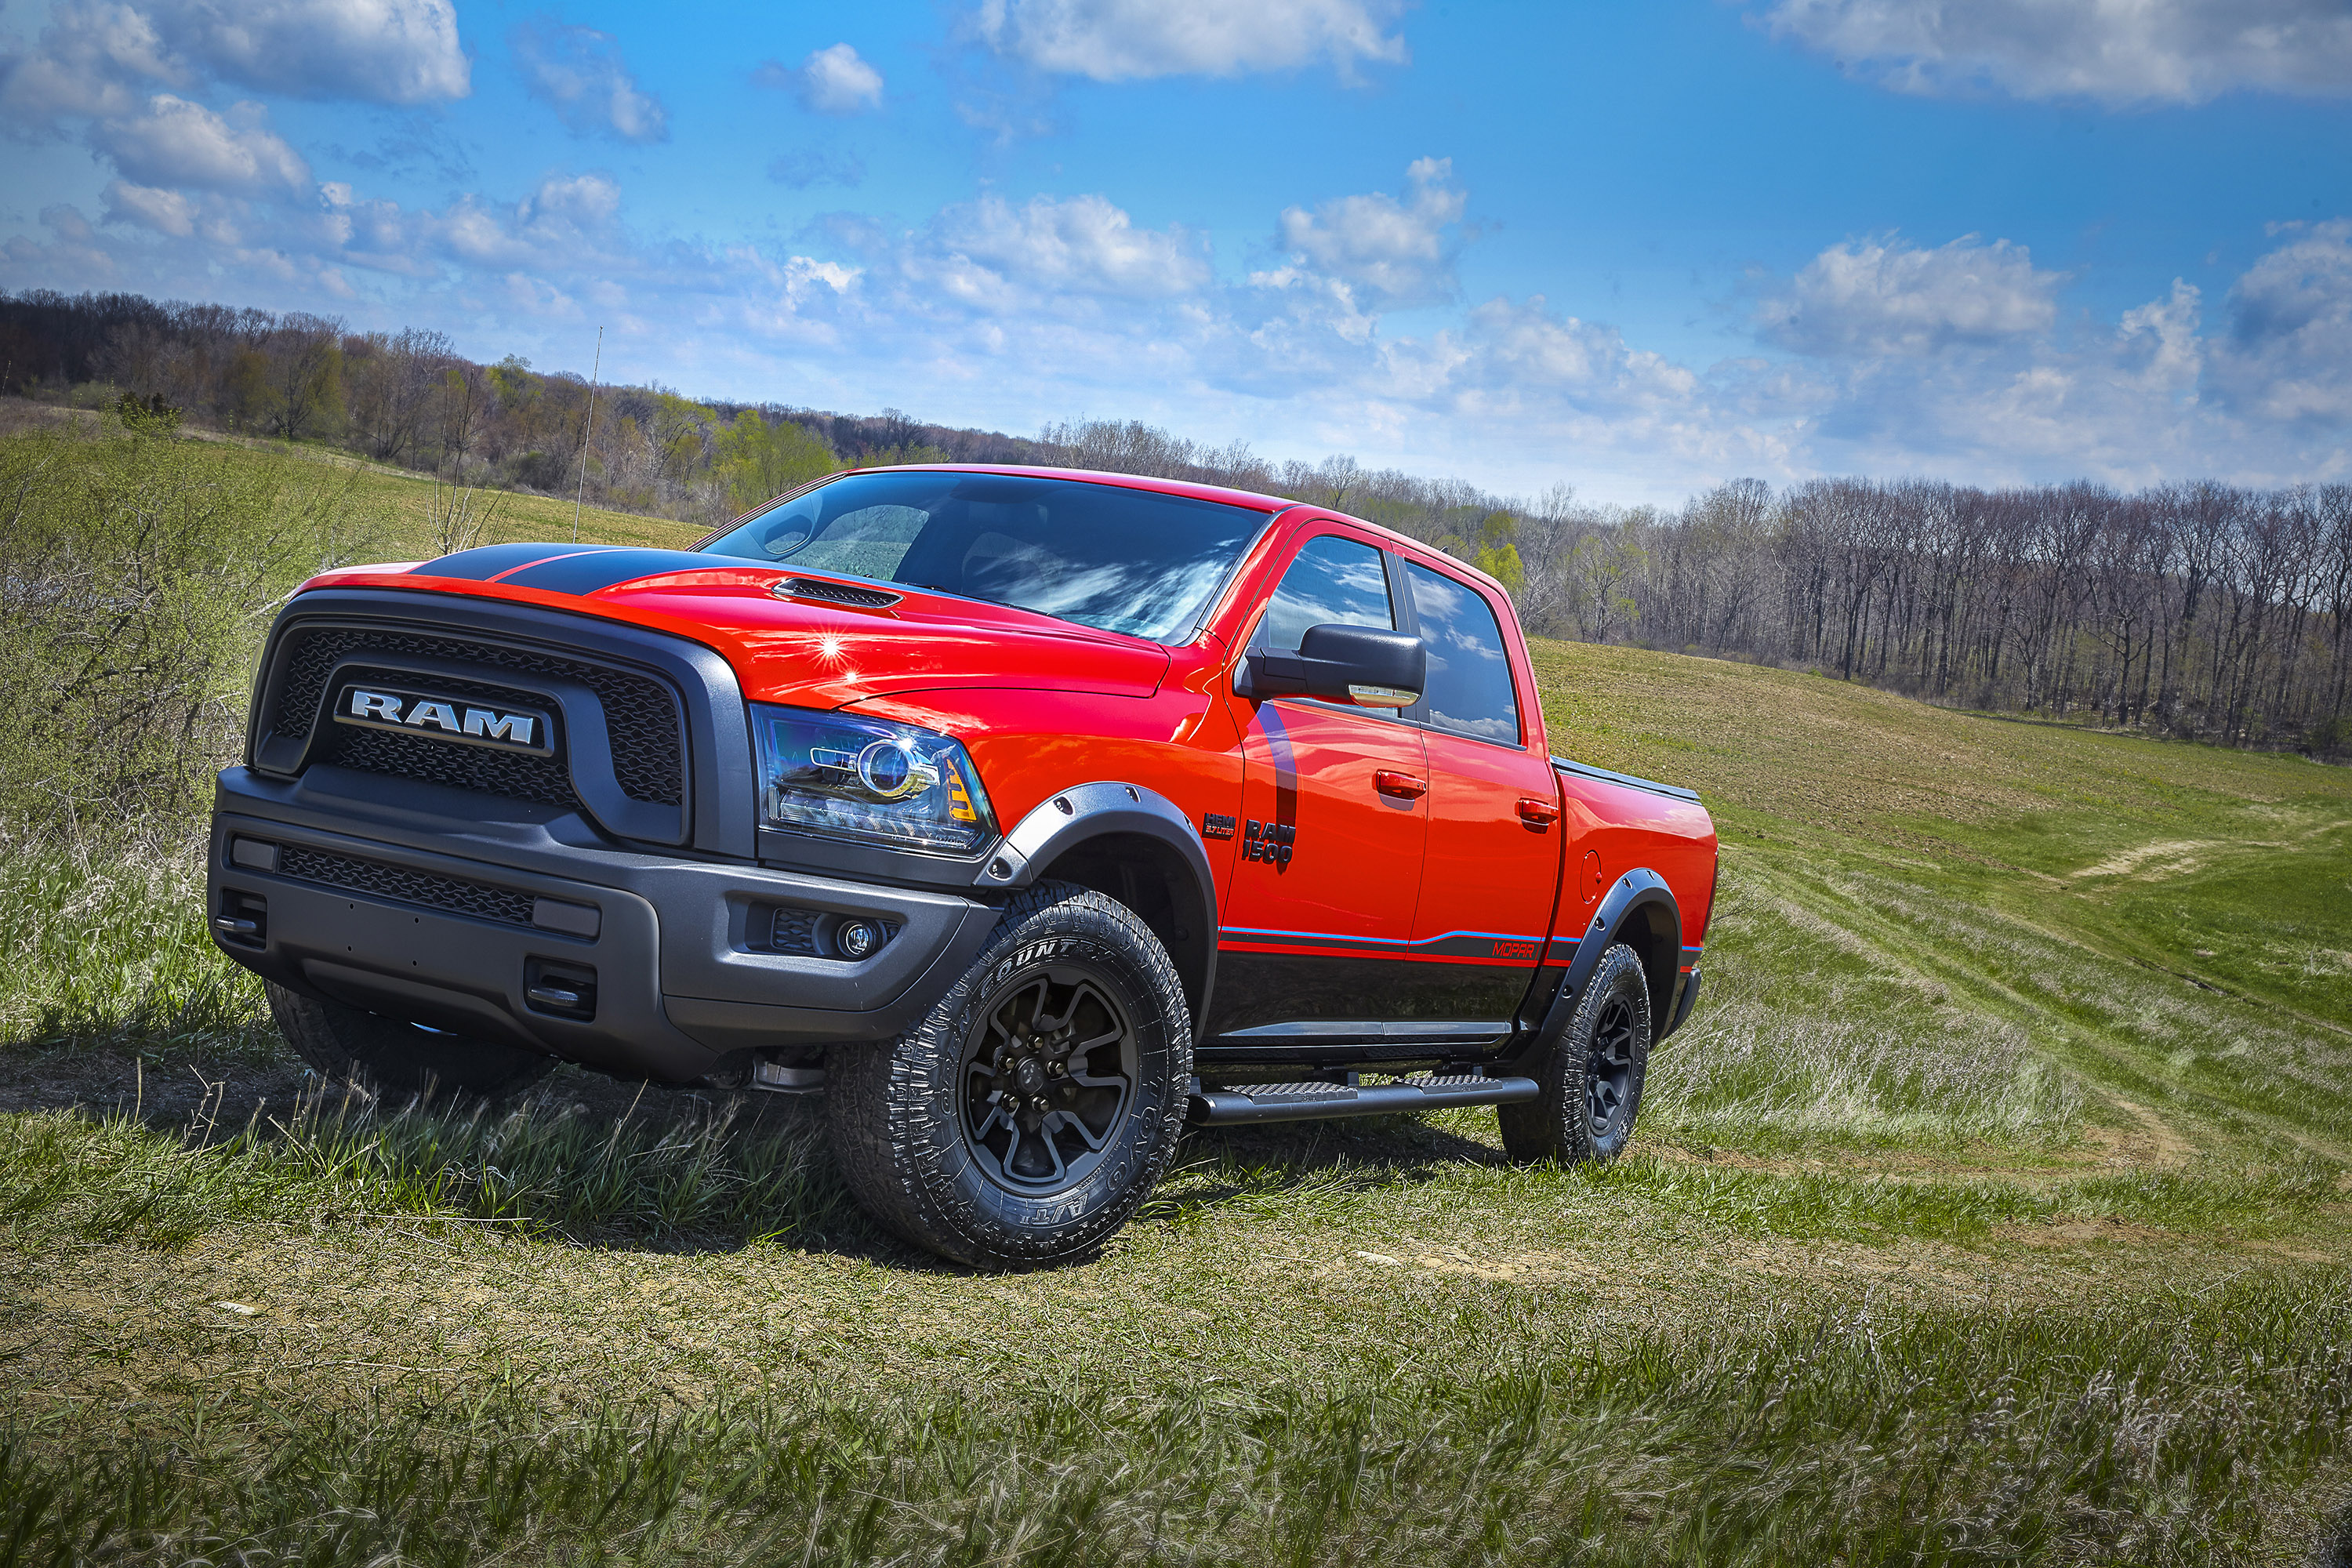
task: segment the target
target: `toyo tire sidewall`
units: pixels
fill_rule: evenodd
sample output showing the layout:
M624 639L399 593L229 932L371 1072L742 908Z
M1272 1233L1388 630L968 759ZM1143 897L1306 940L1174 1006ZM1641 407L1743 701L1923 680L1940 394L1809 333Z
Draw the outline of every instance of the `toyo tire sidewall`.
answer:
M1192 1068L1191 1021L1181 984L1160 943L1132 912L1105 896L1065 884L1030 889L1008 907L988 948L914 1029L889 1045L839 1047L834 1054L826 1086L835 1142L853 1190L875 1215L919 1246L979 1268L1022 1268L1068 1261L1090 1254L1131 1218L1171 1161L1181 1127ZM992 1000L1037 968L1079 969L1108 994L1125 1016L1136 1045L1135 1083L1128 1110L1100 1163L1072 1185L1045 1195L1019 1193L1001 1184L973 1153L962 1125L962 1068L965 1042Z

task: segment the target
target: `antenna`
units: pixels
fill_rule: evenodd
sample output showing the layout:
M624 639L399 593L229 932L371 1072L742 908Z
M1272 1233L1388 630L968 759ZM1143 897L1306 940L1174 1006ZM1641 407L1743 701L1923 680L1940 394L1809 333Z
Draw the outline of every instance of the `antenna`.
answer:
M601 373L601 342L604 328L599 325L595 354L592 373L591 391L583 427L578 485L575 494L575 509L571 542L577 543L581 508L584 491L584 479L589 441L593 432L593 420L596 390Z

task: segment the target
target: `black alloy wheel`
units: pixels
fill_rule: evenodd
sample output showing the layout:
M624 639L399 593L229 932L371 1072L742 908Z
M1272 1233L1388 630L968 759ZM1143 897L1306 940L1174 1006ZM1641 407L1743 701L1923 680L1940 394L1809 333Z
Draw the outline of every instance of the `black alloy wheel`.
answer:
M1654 1025L1648 976L1638 954L1629 944L1612 944L1588 978L1565 1029L1531 1068L1543 1090L1537 1100L1497 1108L1505 1148L1513 1158L1525 1161L1604 1162L1616 1158L1628 1145L1639 1110Z
M1595 1022L1586 1057L1585 1089L1591 1134L1597 1144L1617 1133L1620 1119L1631 1122L1636 1087L1635 1036L1638 1026L1631 1002L1622 994L1607 996Z
M962 1124L968 1146L990 1176L1011 1191L1033 1194L1055 1192L1082 1181L1102 1160L1123 1126L1136 1098L1137 1048L1135 1037L1117 1002L1084 970L1048 965L1020 972L984 1001L964 1044Z
M1173 1157L1192 1070L1192 1020L1181 984L1162 943L1134 912L1103 893L1051 882L1018 893L1004 907L988 945L916 1026L892 1042L837 1046L829 1053L825 1106L833 1143L852 1192L876 1218L913 1244L978 1268L1023 1268L1071 1261L1091 1254L1134 1214Z

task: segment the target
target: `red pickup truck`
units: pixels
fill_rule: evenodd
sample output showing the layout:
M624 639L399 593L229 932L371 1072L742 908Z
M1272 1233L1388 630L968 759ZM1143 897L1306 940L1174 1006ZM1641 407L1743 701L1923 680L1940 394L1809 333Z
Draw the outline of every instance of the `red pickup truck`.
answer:
M311 1065L401 1091L511 1092L562 1059L637 1079L820 1093L849 1185L879 1219L919 1246L976 1267L1023 1267L1085 1255L1127 1221L1167 1166L1182 1126L1496 1104L1507 1150L1523 1159L1611 1158L1632 1132L1648 1052L1690 1014L1714 889L1716 837L1695 795L1550 756L1532 668L1507 595L1492 579L1406 537L1323 508L1196 485L1076 471L941 466L851 471L790 493L688 551L514 543L317 577L287 604L262 656L245 761L218 779L207 910L220 948L264 978L279 1027Z

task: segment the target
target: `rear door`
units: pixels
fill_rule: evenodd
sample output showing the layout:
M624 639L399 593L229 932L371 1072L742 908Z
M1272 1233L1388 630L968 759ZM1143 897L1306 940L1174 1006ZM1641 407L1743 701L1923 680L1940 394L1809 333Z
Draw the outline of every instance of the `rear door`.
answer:
M1506 1029L1535 974L1550 926L1566 832L1559 819L1559 792L1530 705L1534 697L1517 680L1496 605L1477 586L1415 562L1401 561L1402 599L1428 650L1428 679L1423 702L1408 711L1423 727L1430 770L1429 827L1412 936L1416 951L1445 964L1445 980L1433 984L1421 1005Z
M1234 696L1244 761L1243 816L1234 831L1243 842L1223 911L1216 999L1202 1037L1213 1045L1291 1054L1380 1039L1384 1020L1409 1015L1415 967L1404 960L1422 877L1428 773L1421 728L1401 716L1289 697L1261 700ZM1294 650L1308 626L1328 624L1398 626L1384 552L1362 540L1328 532L1307 540L1286 571L1251 640L1252 648Z

